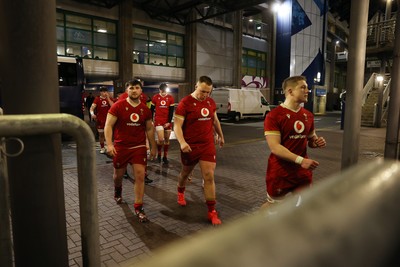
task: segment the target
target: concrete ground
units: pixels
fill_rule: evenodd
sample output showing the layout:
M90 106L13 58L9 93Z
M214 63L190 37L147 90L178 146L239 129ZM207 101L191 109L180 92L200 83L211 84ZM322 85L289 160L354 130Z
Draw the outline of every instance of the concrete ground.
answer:
M150 161L148 167L149 177L155 181L145 187L144 208L151 222L144 224L138 222L133 212L133 179L123 179L123 196L127 203L118 206L113 199L112 162L105 156L97 153L98 204L100 232L101 260L102 266L119 266L127 262L140 262L156 254L157 249L167 246L172 242L191 237L201 230L212 227L206 219L207 210L204 200L199 169L196 167L193 181L187 185L186 193L187 207L180 207L176 202L176 192L177 176L180 170L180 164L178 144L176 140L172 140L169 154L170 162L169 167ZM237 140L231 143L227 143L225 147L217 150L216 186L217 192L217 208L223 223L220 227L237 219L258 210L265 200L265 173L269 152L265 141L262 136L258 139L247 139ZM82 266L79 208L75 154L76 152L74 143L69 142L63 144L63 171L65 183L65 195L69 256L70 266ZM334 174L340 172L343 131L339 130L339 126L319 129L318 134L327 140L328 146L324 149L309 149L309 156L319 161L320 165L314 172L314 183L327 179ZM360 133L359 162L364 162L383 157L386 129L363 128Z

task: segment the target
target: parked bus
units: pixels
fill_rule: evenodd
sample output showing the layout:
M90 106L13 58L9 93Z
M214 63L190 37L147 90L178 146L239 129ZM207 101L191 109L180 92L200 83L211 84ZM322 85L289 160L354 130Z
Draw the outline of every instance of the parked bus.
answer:
M59 93L60 103L60 112L74 115L82 119L84 118L83 113L83 100L84 80L84 76L83 63L81 58L68 57L64 57L58 56L57 60L58 62Z

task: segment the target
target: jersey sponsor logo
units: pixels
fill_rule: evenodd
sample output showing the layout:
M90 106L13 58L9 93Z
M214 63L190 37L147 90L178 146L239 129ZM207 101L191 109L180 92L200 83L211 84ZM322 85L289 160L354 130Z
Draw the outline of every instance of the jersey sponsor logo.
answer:
M167 105L166 104L166 101L164 100L163 100L159 103L163 106Z
M137 122L139 119L140 118L138 114L134 113L133 112L130 116L130 120L133 122Z
M206 108L202 108L201 110L201 114L203 117L207 117L210 113L208 109Z
M295 121L294 125L294 129L296 133L302 133L304 131L305 127L304 123L302 121L296 120L298 121Z
M106 100L102 100L101 104L103 105L101 106L107 106L107 101Z

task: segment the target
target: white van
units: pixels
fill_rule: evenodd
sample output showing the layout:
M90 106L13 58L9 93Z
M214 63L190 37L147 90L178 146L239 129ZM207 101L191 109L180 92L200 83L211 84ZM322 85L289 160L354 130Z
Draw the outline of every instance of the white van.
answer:
M218 117L223 118L229 118L238 121L244 118L264 118L270 110L269 104L260 91L256 89L243 89L221 88L215 88L212 93L211 96L216 103L217 109L217 113Z

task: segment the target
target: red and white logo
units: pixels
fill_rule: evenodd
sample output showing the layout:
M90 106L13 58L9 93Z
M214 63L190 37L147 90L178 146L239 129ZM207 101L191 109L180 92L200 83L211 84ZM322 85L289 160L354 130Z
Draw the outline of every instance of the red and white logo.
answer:
M140 118L138 114L134 113L133 112L130 116L130 120L133 122L137 122L139 119Z
M294 129L296 133L302 133L304 131L305 127L305 126L302 121L297 120L294 124Z
M163 106L167 105L166 104L166 101L164 100L163 100L159 103Z
M207 117L210 113L208 109L206 108L202 108L201 110L201 114L203 117Z
M107 105L107 101L106 100L102 100L102 104L103 106Z

